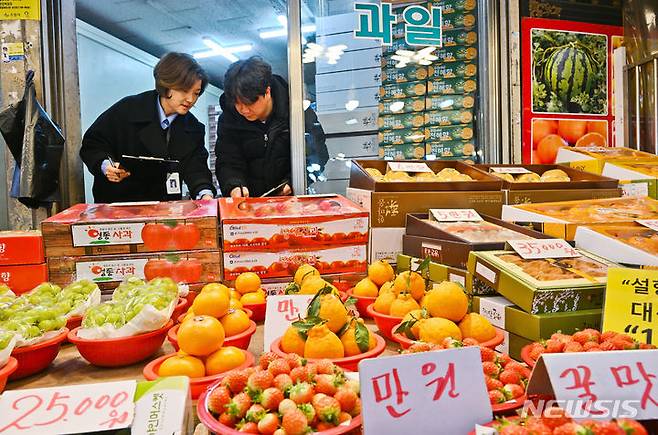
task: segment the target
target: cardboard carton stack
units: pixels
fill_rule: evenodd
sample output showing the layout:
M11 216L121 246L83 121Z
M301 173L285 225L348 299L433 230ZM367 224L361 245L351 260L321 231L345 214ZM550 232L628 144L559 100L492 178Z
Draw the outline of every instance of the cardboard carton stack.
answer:
M16 295L29 291L39 284L48 280L48 270L45 262L42 237L40 231L1 231L0 236L0 284L7 285Z
M217 208L216 201L176 201L163 203L118 204L78 204L42 222L41 226L51 283L63 286L80 279L89 279L97 283L102 290L109 292L128 276L150 279L160 276L169 276L177 282L188 284L193 290L201 287L204 283L218 280L221 276L221 254L219 250Z
M219 202L224 258L224 280L233 280L241 273L250 271L259 275L264 281L264 286L274 292L280 291L284 284L290 281L298 267L304 263L313 264L323 275L364 273L367 267L367 246L369 234L368 212L340 195L324 195L317 197L238 198L221 198Z

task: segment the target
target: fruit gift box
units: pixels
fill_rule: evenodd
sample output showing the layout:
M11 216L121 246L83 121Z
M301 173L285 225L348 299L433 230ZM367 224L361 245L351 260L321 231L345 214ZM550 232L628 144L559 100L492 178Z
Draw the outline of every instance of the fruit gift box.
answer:
M645 195L655 199L658 198L658 160L650 162L606 162L603 168L602 175L619 180L622 189L627 196Z
M474 222L439 222L433 219L431 214L407 214L406 234L403 238L403 252L408 255L422 258L429 257L436 262L450 266L465 269L470 251L483 251L504 249L507 240L535 239L549 238L544 234L485 215L481 216L483 220Z
M658 266L658 232L650 228L642 226L632 227L626 226L602 225L593 227L579 227L576 232L576 246L618 263L635 267L646 266Z
M213 201L175 201L173 202L113 204L78 204L43 221L41 225L47 257L146 253L150 252L218 249L217 203Z
M503 220L514 222L529 222L538 224L543 232L551 236L568 240L574 240L577 227L582 226L596 226L604 224L618 224L626 226L634 226L635 221L641 219L645 220L658 219L658 201L647 197L625 197L605 199L518 205L503 205L502 216Z
M195 284L217 281L221 275L221 257L219 251L189 251L165 253L150 253L123 255L86 256L74 257L54 257L48 258L48 268L51 281L59 285L66 285L74 281L82 279L88 279L98 284L103 291L116 288L121 281L128 277L133 276L150 280L157 277L171 277L176 283Z
M567 164L573 168L595 173L601 174L606 162L638 162L643 161L654 162L658 162L658 158L656 155L628 148L618 147L563 147L558 150L556 158L556 163Z
M476 291L478 287L488 287L506 298L528 313L535 314L601 308L607 279L608 268L616 265L587 252L579 251L580 256L572 258L525 260L513 251L474 252L470 253L468 269L473 278L467 284L467 290L472 294L480 294Z
M430 260L427 270L422 272L423 276L432 283L439 283L445 281L455 282L465 287L468 275L468 271L465 269L461 269L444 265ZM404 254L400 254L397 258L397 269L398 273L410 270L416 270L423 260L422 259Z
M368 211L342 196L336 195L324 197L231 198L219 198L219 209L222 231L224 252L285 250L299 248L341 246L368 243Z
M44 262L44 256L43 239L40 231L0 231L0 265L4 266L13 265L17 265L40 264Z

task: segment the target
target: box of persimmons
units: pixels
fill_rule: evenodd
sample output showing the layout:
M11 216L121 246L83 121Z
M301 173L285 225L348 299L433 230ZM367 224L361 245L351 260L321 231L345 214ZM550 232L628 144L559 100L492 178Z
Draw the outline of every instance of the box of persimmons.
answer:
M658 156L648 153L628 148L618 147L563 147L558 150L555 162L558 163L567 164L573 168L579 169L597 174L601 174L606 162L641 162L643 161L654 162L658 161Z

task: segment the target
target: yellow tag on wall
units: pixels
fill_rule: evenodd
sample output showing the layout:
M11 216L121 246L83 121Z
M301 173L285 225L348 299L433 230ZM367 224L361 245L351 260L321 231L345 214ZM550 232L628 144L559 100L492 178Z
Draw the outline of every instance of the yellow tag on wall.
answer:
M608 270L608 275L603 314L603 331L613 331L627 334L642 343L658 344L658 270L612 268Z
M0 20L40 20L41 16L40 14L41 10L40 0L0 0Z

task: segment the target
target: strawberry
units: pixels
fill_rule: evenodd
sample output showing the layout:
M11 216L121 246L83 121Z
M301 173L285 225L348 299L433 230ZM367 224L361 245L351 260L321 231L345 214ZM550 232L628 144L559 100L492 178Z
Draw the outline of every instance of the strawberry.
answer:
M488 392L491 405L492 404L497 404L504 403L506 400L505 396L501 391L497 390L492 390Z
M601 352L602 350L598 345L597 346L589 347L591 348L587 349L587 352Z
M599 340L600 335L597 330L586 329L588 330L579 331L573 334L572 339L582 345L589 342L598 343L598 338ZM596 334L592 333L593 330Z
M232 428L234 427L237 420L238 419L234 416L226 412L220 414L219 419L218 419L220 423L228 427Z
M265 410L274 411L278 409L279 405L284 399L284 395L282 391L275 387L271 387L264 390L261 395L261 404Z
M320 421L332 423L334 425L338 425L338 417L341 411L340 403L334 397L321 393L313 395L312 404Z
M526 390L521 386L517 384L507 384L502 388L502 392L508 400L515 399L524 395Z
M323 359L316 362L317 372L319 374L332 374L334 373L335 365L328 359Z
M300 356L296 354L291 353L286 355L284 358L288 363L291 370L302 365L303 358Z
M432 346L433 347L431 343L419 342L414 342L407 350L408 353L415 353L424 352L432 350Z
M286 435L303 435L309 431L308 422L303 412L298 409L290 409L283 415L283 419L281 421L281 426L286 433Z
M521 426L512 425L508 425L503 427L502 427L498 433L500 435L529 435L530 433L525 427Z
M501 388L503 388L504 384L500 381L494 378L489 377L485 377L485 383L488 391L497 390Z
M358 379L348 379L344 384L344 386L350 388L355 394L359 395L360 393L360 384Z
M483 362L482 365L484 374L488 376L496 376L498 375L500 371L500 367L496 364L492 362Z
M551 340L556 340L560 342L565 344L565 345L573 341L573 339L571 335L563 334L558 332L551 335Z
M273 386L278 389L285 393L287 393L290 388L293 384L292 378L287 374L279 374L274 378L273 382Z
M265 370L259 370L250 375L247 381L247 389L251 392L255 394L260 394L264 390L272 386L273 382L273 376L269 371Z
M293 383L303 382L307 382L310 380L309 375L309 374L306 367L304 366L305 367L300 366L300 367L293 368L290 373L290 377L291 377Z
M219 415L225 411L225 407L231 400L231 394L228 388L224 386L219 386L213 390L208 397L208 410L215 415Z
M583 351L583 347L580 343L576 342L572 342L565 345L563 352L568 353L578 352L582 352Z
M572 422L572 419L562 408L555 407L544 410L541 420L545 425L552 429L554 429L564 424Z
M567 423L553 429L553 435L579 435L586 429L580 425L576 423Z
M319 422L314 429L317 432L325 431L333 429L336 425L333 424L328 422Z
M628 336L621 334L611 340L617 350L626 350L638 348L635 342L626 338Z
M516 371L505 369L499 375L499 380L504 384L518 384L520 383L521 379L519 375Z
M532 360L537 361L541 355L542 354L546 352L546 349L541 345L537 345L539 346L534 346L530 349L529 354L529 356Z
M290 399L285 399L280 402L278 409L279 414L283 415L284 413L290 409L297 408L297 404L293 401Z
M617 332L611 331L607 331L600 334L599 342L607 341L617 336L618 334Z
M358 396L350 387L344 386L339 388L334 395L334 398L339 402L341 410L346 412L350 412L355 407Z
M297 404L297 408L303 412L307 419L309 425L313 425L318 422L317 421L316 416L316 412L311 403L306 403L298 405Z
M504 370L510 370L515 372L521 375L525 374L528 369L526 366L518 362L514 361L510 361L504 366Z
M307 378L307 382L314 382L314 378L318 373L318 368L317 363L313 362L306 364Z
M234 371L228 373L224 378L221 385L225 385L233 394L237 394L244 390L246 386L247 382L247 378L246 374L242 371Z
M302 382L292 386L289 392L289 398L298 404L306 403L311 402L312 398L314 394L314 389L310 384L306 382Z
M258 434L260 433L258 429L257 423L253 422L245 422L244 424L240 425L239 432Z
M352 417L356 417L357 415L361 414L362 404L361 399L359 398L357 398L356 403L353 409L349 413Z
M479 344L479 343L476 339L468 337L466 339L465 337L462 341L463 346L478 346Z
M265 408L259 404L253 404L247 411L245 415L246 421L251 422L258 422L266 413Z
M287 361L283 359L276 359L270 363L267 369L272 375L274 378L280 374L289 374L291 369Z
M551 435L553 431L540 420L527 420L525 427L532 435Z
M496 356L496 362L502 366L504 368L506 368L507 364L508 364L513 361L512 360L510 356L506 354L500 354Z
M644 343L640 343L639 348L640 349L644 350L651 349L656 349L656 346L651 344Z
M495 351L489 348L484 347L480 347L481 360L484 362L486 361L489 362L494 362L496 357Z
M603 351L610 351L617 350L616 345L610 340L605 341L601 342L600 346L600 350Z
M342 411L339 415L339 424L340 424L351 421L352 417L349 413Z
M623 429L618 426L615 422L610 421L606 422L596 422L592 425L591 429L594 435L625 435L626 433Z
M274 435L287 435L284 429L280 428L276 430L273 434Z
M261 355L259 359L259 367L263 370L267 370L271 362L281 358L276 354L272 352L266 352Z
M278 415L275 413L269 413L265 415L258 423L257 427L259 432L264 435L272 435L278 428L280 421Z
M251 399L247 393L243 392L234 396L231 401L226 407L227 413L235 417L237 420L244 418L252 403Z
M315 389L317 393L322 393L333 396L336 393L337 389L335 376L330 374L318 374L315 378Z
M648 435L647 430L638 422L634 420L628 419L619 419L615 422L625 431L626 435Z
M561 353L565 347L565 343L556 339L550 339L546 341L546 347L545 352L548 353Z
M635 342L633 338L630 336L626 334L618 334L615 338L617 339L626 341L630 343L634 343Z
M598 350L600 349L600 345L599 345L598 341L588 341L583 344L582 343L583 349L583 351L590 351L590 349L594 349L594 348Z

